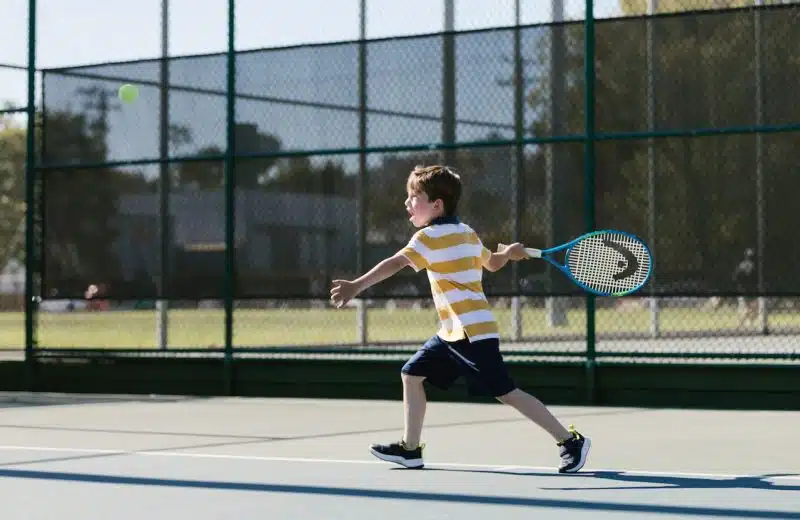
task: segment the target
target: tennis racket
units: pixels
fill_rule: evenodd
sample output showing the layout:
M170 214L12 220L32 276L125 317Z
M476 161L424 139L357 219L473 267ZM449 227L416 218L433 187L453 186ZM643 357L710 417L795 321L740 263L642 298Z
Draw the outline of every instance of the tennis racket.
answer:
M651 276L652 268L652 257L648 246L640 239L632 234L616 230L600 230L584 234L564 244L546 249L524 248L530 257L545 259L560 270L570 279L584 290L597 295L618 297L633 293L645 285ZM557 254L563 252L564 262L559 261Z

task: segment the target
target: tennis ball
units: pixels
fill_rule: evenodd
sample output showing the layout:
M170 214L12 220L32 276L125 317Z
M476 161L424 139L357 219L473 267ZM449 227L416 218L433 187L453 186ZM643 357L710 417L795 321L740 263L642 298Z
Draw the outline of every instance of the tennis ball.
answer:
M121 100L125 103L130 103L136 100L138 96L138 89L134 86L130 84L123 84L119 89L118 95Z

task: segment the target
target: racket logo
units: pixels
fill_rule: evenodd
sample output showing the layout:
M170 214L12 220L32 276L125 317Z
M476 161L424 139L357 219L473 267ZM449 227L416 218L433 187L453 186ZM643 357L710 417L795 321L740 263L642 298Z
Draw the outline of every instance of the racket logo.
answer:
M614 280L621 280L629 278L637 272L640 266L640 264L635 254L623 245L605 238L603 241L604 246L614 249L626 259L618 261L618 267L623 268L620 272L616 273L612 276Z

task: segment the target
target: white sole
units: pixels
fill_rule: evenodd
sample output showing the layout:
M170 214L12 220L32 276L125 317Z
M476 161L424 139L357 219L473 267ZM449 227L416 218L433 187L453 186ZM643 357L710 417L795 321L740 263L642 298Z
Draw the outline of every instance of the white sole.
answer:
M420 468L424 466L424 462L421 458L417 459L407 459L402 457L383 454L376 451L370 448L370 453L377 458L381 460L398 464L407 468Z
M591 447L591 441L588 437L584 437L585 441L582 447L579 462L577 466L569 470L563 471L566 473L573 473L577 472L582 469L585 464L588 457L588 453Z

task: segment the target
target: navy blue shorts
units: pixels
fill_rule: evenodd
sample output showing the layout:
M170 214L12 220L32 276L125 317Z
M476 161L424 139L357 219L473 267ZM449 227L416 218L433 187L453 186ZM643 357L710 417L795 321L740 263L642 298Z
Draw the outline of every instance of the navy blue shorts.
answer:
M486 339L471 343L466 338L452 343L435 336L427 341L404 365L401 372L408 375L425 377L430 384L441 389L448 389L463 375L470 394L498 397L506 394L515 389L516 385L510 376L499 349L499 339Z

